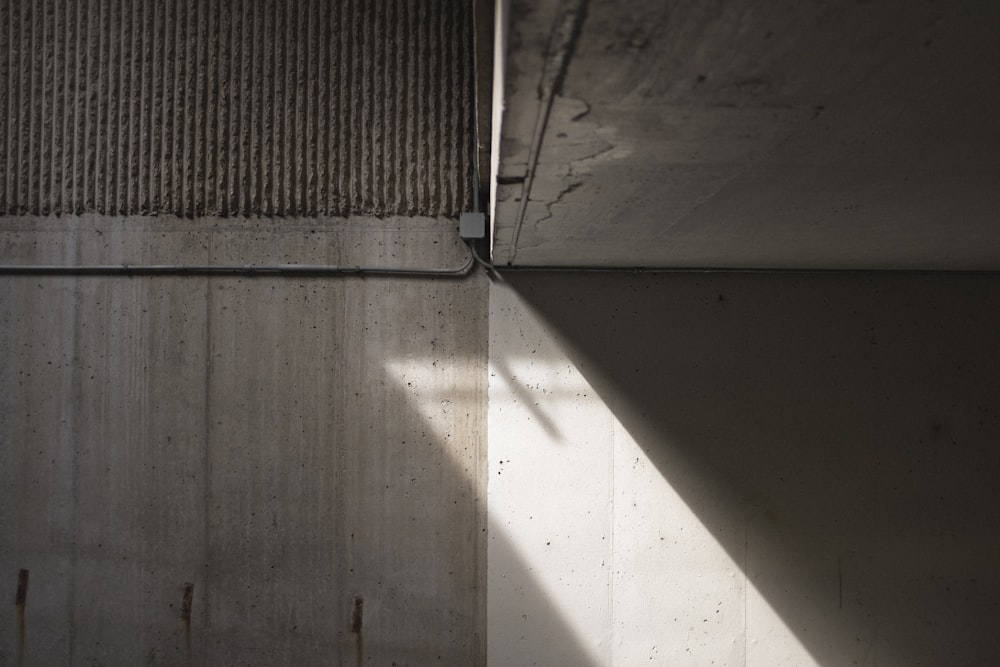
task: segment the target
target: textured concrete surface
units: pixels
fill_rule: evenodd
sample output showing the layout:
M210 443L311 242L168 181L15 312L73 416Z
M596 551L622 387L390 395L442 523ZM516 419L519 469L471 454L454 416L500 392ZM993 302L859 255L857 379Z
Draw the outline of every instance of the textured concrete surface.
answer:
M41 215L69 213L211 215L449 215L471 209L475 190L474 65L471 6L462 0L408 2L244 0L96 0L88 2L2 0L0 10L0 213Z
M1000 641L993 630L1000 611L998 508L1000 398L1000 281L996 276L717 274L659 275L522 273L490 288L489 653L491 665L717 665L756 667L824 665L988 665L1000 661Z
M494 254L497 264L798 268L1000 268L1000 233L995 222L1000 203L1000 129L986 110L1000 105L1000 44L995 35L1000 5L979 0L916 4L902 0L873 2L765 3L750 0L716 3L681 0L620 3L575 0L511 1Z
M465 280L358 278L6 278L0 279L0 383L0 598L0 664L116 665L325 664L474 665L484 661L485 508L482 503L486 377L486 285L481 275ZM434 218L235 220L85 218L5 219L0 227L0 254L3 262L322 262L405 266L454 265L466 257L451 220ZM21 569L30 574L22 613L13 605ZM427 406L420 396L448 394L455 385L463 389Z

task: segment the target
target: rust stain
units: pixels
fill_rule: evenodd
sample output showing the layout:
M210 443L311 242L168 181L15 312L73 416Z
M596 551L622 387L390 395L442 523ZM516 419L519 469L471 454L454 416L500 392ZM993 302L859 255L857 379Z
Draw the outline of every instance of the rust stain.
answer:
M25 639L26 635L25 628L25 616L26 600L29 577L29 571L26 569L19 570L15 601L18 629L17 665L20 667L24 664L25 644Z

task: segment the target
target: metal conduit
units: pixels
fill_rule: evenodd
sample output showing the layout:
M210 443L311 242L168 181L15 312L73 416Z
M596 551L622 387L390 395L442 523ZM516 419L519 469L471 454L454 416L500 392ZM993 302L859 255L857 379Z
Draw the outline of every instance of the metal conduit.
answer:
M461 266L453 268L407 268L290 264L266 265L188 265L178 264L156 265L51 265L0 265L0 275L15 276L217 276L221 275L256 276L311 276L316 277L359 276L424 277L463 278L470 275L475 264L481 261L470 246L468 258Z
M716 273L749 274L929 274L999 275L998 270L885 269L827 269L704 267L641 267L551 266L510 266L498 267L480 257L471 243L467 243L469 255L463 265L453 268L409 268L288 264L266 265L189 265L180 264L154 265L135 264L99 265L0 265L0 276L249 276L309 276L318 277L377 276L463 278L471 275L476 264L481 265L491 279L503 281L503 274L533 273L673 274L701 274Z

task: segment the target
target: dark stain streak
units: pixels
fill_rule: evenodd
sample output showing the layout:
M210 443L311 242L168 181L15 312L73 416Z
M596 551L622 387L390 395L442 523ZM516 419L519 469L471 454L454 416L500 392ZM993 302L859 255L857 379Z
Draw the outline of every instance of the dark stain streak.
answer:
M542 77L540 84L539 99L545 99L560 93L580 36L587 11L588 0L562 0L558 7L546 51Z
M351 633L355 636L357 659L357 665L362 665L364 661L363 652L362 626L363 624L363 596L354 596L353 603L351 621Z
M360 635L362 631L363 617L363 598L360 596L356 596L353 601L352 620L352 633Z
M185 583L181 609L181 616L184 628L188 665L191 661L191 620L194 583Z
M186 582L182 601L181 616L183 621L188 629L190 628L191 615L192 609L194 584Z
M26 600L29 577L29 571L26 569L19 569L18 580L15 598L15 604L17 617L18 635L17 664L20 667L24 664L25 644L26 633L25 630L25 622Z
M15 604L19 609L23 609L26 603L26 599L29 575L29 571L26 569L19 569L18 582L16 591Z

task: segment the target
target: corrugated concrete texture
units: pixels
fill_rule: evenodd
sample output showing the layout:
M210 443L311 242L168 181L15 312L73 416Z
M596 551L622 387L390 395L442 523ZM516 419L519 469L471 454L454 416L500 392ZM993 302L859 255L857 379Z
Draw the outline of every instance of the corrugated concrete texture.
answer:
M0 214L56 214L67 213L211 215L455 215L471 207L475 188L472 11L467 0L89 0L0 0Z
M485 480L486 282L482 275L464 279L160 277L0 278L0 600L0 665L35 665L482 665L485 658L485 508L479 499ZM467 249L435 219L251 220L120 219L92 217L6 220L0 232L0 262L49 263L95 262L282 263L291 261L386 266L460 266ZM14 607L21 569L29 574L24 606Z

